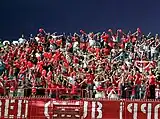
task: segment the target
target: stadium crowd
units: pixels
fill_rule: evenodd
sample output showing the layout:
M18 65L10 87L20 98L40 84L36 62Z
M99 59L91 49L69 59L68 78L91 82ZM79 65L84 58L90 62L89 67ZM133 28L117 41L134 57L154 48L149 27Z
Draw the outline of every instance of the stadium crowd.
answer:
M87 33L80 29L80 33L76 33L67 35L65 33L61 35L54 33L53 34L45 32L45 30L41 28L36 36L31 36L27 39L23 36L16 41L8 42L10 41L1 41L0 52L0 92L1 96L39 96L37 95L45 96L49 96L53 98L67 98L68 95L77 96L73 98L105 98L126 99L124 98L133 99L160 99L160 53L160 39L158 35L152 36L150 32L146 37L138 27L135 33L130 32L126 34L119 28L115 33L110 29L102 33Z

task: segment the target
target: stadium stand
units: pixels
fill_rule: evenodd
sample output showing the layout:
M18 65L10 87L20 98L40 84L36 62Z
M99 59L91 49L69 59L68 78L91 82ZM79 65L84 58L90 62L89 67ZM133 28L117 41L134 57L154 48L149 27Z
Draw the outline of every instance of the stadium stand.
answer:
M11 42L7 41L1 41L0 50L0 96L18 97L43 96L54 98L63 99L99 98L124 99L160 99L160 48L160 40L158 35L152 37L150 33L146 36L145 36L138 27L135 33L125 33L119 28L115 33L110 29L101 33L87 33L81 29L79 34L77 33L66 35L67 34L47 33L44 29L40 28L36 36L26 39L24 35L16 41Z

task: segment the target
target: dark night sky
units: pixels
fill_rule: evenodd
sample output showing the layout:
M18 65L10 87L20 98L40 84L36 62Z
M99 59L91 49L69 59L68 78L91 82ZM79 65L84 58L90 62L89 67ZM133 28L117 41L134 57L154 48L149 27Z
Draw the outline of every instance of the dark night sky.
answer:
M152 32L153 33L160 33L160 1L150 0L151 1L143 0L86 0L0 0L0 38L5 39L15 39L24 34L27 36L31 33L35 34L38 30L41 27L45 29L50 32L54 32L56 31L60 33L63 32L71 33L80 31L78 29L83 29L88 32L92 31L96 32L106 30L110 28L116 29L121 28L127 31L130 30L134 30L138 27L140 27L144 33Z

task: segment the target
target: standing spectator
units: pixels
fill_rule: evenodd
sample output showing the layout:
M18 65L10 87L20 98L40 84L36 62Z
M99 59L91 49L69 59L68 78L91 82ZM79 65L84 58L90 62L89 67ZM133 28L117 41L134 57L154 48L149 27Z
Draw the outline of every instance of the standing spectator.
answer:
M18 41L21 45L22 44L26 42L26 38L25 40L24 35L22 35L22 37L18 39Z
M135 75L135 99L140 99L140 95L141 81L141 77L142 79L140 72L138 70Z
M156 82L156 78L153 71L150 71L149 80L149 95L150 93L149 98L151 99L155 99L155 88Z

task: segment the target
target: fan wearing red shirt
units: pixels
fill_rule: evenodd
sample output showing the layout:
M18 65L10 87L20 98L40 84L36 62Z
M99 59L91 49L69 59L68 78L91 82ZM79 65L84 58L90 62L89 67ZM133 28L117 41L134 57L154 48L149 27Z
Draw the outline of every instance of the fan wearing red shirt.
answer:
M78 91L77 93L78 89L77 86L73 85L72 84L71 94L74 95L78 93ZM74 97L73 96L73 98L74 98Z
M44 68L41 73L42 76L45 77L46 77L47 72Z
M14 95L15 87L12 85L10 88L10 90L9 97L13 97Z
M100 37L102 38L104 42L108 42L109 36L109 35L105 33Z
M48 91L49 96L53 97L51 98L56 98L56 90L59 89L58 85L50 81L50 83L49 81L47 85L48 85L47 93Z
M156 78L153 71L150 71L149 82L149 88L150 94L149 98L151 99L155 99L155 92L156 82Z
M135 77L135 99L140 99L140 92L141 80L142 76L141 76L140 72L137 71Z
M93 83L94 78L95 78L93 73L91 72L93 71L88 71L90 72L86 74L87 83L90 85L94 84Z
M104 56L108 56L110 53L110 49L108 48L103 48L103 50Z
M93 86L93 81L95 77L91 70L86 74L87 83L88 85L88 89L90 93L89 95L91 99L92 98Z
M36 91L37 91L35 86L33 86L32 89L32 96L35 96L36 95Z

